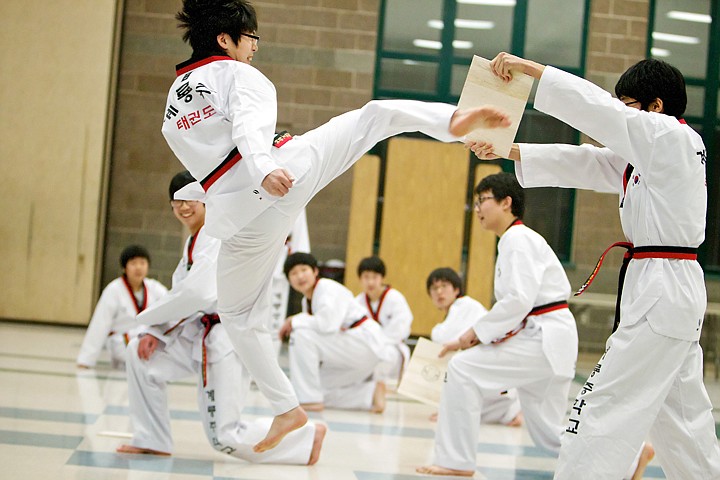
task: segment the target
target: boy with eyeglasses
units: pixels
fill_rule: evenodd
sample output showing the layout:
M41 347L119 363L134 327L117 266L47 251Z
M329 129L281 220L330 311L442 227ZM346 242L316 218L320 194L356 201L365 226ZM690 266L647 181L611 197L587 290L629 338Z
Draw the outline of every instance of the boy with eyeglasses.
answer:
M508 158L514 160L519 181L526 187L552 186L579 188L618 194L621 222L627 241L615 244L628 250L620 275L615 328L606 345L607 349L577 398L563 440L555 479L619 479L639 449L645 436L649 434L667 479L720 479L720 457L710 399L703 383L703 356L699 341L707 300L702 269L696 260L698 247L704 239L707 204L706 150L701 137L681 119L687 104L684 76L676 68L658 59L643 59L623 73L615 87L616 99L592 83L548 66L501 52L491 63L493 72L508 81L516 70L540 79L534 107L570 125L606 146L602 148L589 145L514 145ZM474 144L470 146L479 158L497 158L489 144Z
M270 309L270 288L273 270L295 218L315 194L353 165L361 156L378 142L393 135L410 131L420 131L443 141L454 141L478 127L509 127L509 118L495 108L485 107L459 111L454 106L407 101L372 101L361 109L336 117L326 124L294 139L287 133L275 136L277 108L275 87L265 76L249 65L258 47L256 41L257 19L253 7L244 0L185 0L177 17L193 50L191 59L177 66L177 78L169 92L162 132L170 147L183 164L200 182L207 194L208 233L223 240L218 262L218 310L235 348L276 415L268 436L255 446L258 452L272 448L289 432L303 425L307 420L289 381L278 365L270 335L265 326Z
M117 448L117 453L136 454L170 455L173 447L167 398L167 383L194 375L198 377L197 397L201 420L209 443L218 451L250 462L311 465L317 462L326 430L326 426L309 423L285 437L275 449L260 453L253 451L253 445L267 434L271 421L267 417L250 422L242 421L241 415L251 378L234 351L224 327L217 316L216 271L220 241L208 235L204 227L205 215L204 192L189 172L178 173L171 181L169 189L174 216L191 232L173 276L172 288L168 294L138 316L138 322L149 326L146 334L130 342L127 357L128 397L133 434L132 443Z

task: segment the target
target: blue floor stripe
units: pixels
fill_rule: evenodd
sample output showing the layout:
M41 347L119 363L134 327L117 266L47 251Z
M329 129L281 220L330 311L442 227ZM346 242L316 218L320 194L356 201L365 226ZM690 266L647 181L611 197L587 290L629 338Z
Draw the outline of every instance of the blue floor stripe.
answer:
M211 476L213 475L214 461L210 460L202 460L160 457L149 455L124 455L115 453L103 452L76 451L67 461L67 465L72 465L88 467L121 469L142 471Z
M69 449L74 449L83 441L83 436L72 436L26 432L0 430L0 443L4 444L13 445Z
M67 423L88 424L94 424L99 416L90 414L34 409L25 409L5 407L0 407L0 417L17 419L46 421Z
M555 458L556 455L544 449L537 447L531 446L504 444L478 443L477 452L482 453L508 455L519 457L523 456L528 457Z

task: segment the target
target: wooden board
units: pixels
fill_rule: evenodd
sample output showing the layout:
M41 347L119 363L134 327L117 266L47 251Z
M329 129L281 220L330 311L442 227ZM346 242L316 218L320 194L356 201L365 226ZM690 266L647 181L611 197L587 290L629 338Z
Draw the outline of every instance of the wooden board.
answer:
M429 405L439 406L443 386L449 360L456 352L451 352L440 358L438 356L443 347L441 344L435 343L425 338L420 337L411 357L398 388L398 393Z

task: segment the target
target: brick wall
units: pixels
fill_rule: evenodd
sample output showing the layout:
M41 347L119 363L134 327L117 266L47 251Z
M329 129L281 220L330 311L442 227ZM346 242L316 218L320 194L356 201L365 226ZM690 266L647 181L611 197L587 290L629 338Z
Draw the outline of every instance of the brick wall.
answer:
M174 77L174 65L190 57L190 48L181 41L173 14L181 7L181 0L126 0L121 48L120 77L111 164L108 213L102 287L119 274L118 257L123 247L131 243L140 243L150 249L153 259L152 274L168 285L186 235L168 207L167 188L170 178L182 168L165 143L160 133L161 117L168 89ZM371 98L379 0L267 0L254 2L259 18L260 47L254 64L275 83L278 94L278 129L285 129L295 134L304 133L340 113L360 106ZM320 259L343 258L346 242L351 174L346 174L318 195L308 207L308 216L313 249Z

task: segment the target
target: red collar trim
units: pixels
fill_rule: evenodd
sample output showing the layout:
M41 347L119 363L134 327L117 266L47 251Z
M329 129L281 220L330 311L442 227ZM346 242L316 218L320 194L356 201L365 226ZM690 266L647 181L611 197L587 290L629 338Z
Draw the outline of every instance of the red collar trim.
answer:
M126 275L123 274L122 279L125 286L129 294L138 314L142 312L147 307L148 295L147 287L144 281L142 285L143 287L143 300L142 304L139 304L134 294L132 287L127 279Z
M233 60L230 56L211 56L198 60L194 60L192 59L185 62L181 63L176 66L176 76L179 76L200 67L216 61L220 61Z
M369 296L365 294L366 305L368 310L370 313L372 318L380 324L379 315L380 311L382 307L384 300L391 288L388 284L385 289L381 295L379 299L377 310L372 310L371 302Z

